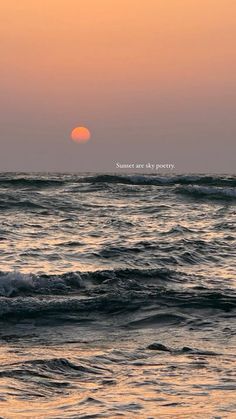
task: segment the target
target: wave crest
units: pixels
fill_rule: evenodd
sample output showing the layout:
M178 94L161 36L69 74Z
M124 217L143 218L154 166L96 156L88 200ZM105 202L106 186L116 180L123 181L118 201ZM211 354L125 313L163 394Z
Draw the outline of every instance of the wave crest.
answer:
M217 187L209 186L189 185L190 186L181 187L177 189L177 192L182 194L187 195L198 198L204 197L202 198L217 199L229 199L231 200L236 199L236 188L228 187Z
M81 182L90 183L115 183L135 185L155 185L159 186L168 185L200 185L223 186L229 186L233 187L236 186L236 176L223 176L189 175L162 176L154 175L134 175L102 174L93 176L85 177L80 180Z
M99 313L103 315L120 314L135 312L141 313L134 321L143 324L157 322L172 322L178 318L178 322L186 322L186 312L193 313L200 310L221 310L229 312L236 307L236 294L230 289L224 291L214 289L210 290L198 287L183 289L181 283L188 281L188 277L182 273L164 269L149 270L135 269L123 269L111 271L77 272L68 274L49 276L45 275L37 276L14 273L0 273L0 317L5 319L12 317L16 318L52 316L63 321L67 318L71 321L78 321L85 315L86 319L96 319ZM150 306L151 315L147 313ZM149 320L144 320L147 315Z

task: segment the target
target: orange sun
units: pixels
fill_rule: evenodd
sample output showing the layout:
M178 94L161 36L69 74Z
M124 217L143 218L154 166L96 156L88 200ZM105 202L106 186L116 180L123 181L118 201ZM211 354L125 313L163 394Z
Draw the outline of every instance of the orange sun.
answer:
M86 143L91 137L91 136L90 132L88 128L82 126L78 126L73 129L71 133L71 138L74 142L79 143Z

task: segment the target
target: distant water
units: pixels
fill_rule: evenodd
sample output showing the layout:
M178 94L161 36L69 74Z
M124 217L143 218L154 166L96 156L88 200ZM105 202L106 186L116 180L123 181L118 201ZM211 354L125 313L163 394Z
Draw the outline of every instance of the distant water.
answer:
M1 173L0 178L0 321L1 354L0 369L0 416L6 418L189 418L236 418L235 392L236 388L235 322L236 284L236 176L222 175L180 175L64 174L27 174Z

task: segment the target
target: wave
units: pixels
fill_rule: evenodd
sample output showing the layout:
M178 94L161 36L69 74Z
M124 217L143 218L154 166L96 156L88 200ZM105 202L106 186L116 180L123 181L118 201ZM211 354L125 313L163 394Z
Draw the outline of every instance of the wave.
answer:
M50 378L52 374L67 374L76 376L93 375L101 375L110 370L95 365L89 366L83 363L76 363L69 360L65 358L52 358L50 359L40 359L30 360L23 362L16 363L12 363L10 369L7 369L8 365L4 366L3 370L0 373L0 377L8 377L21 378L27 375L38 376L41 378Z
M0 272L0 296L9 297L43 295L67 295L83 289L89 291L90 289L95 290L96 286L101 288L104 284L106 288L115 286L116 285L122 286L128 289L132 286L133 282L140 283L140 287L144 286L143 281L157 280L166 281L177 280L178 276L174 271L167 269L128 269L107 270L103 270L88 272L73 272L60 275L37 275L23 274L19 272Z
M40 209L44 209L44 206L34 200L24 199L25 198L18 199L7 196L0 195L0 210L4 210L25 209L36 209L34 210Z
M169 347L160 343L155 342L149 345L148 345L147 349L152 350L164 352L168 352L176 355L181 354L179 355L186 354L190 354L208 356L216 356L220 354L213 351L203 350L186 346L179 349Z
M102 174L88 175L84 174L74 175L65 174L49 176L45 174L32 175L23 175L21 176L16 174L2 175L0 177L0 187L6 188L10 187L15 188L22 188L31 189L59 187L65 185L72 184L75 188L83 184L100 185L101 188L103 184L116 184L139 185L155 185L159 186L178 185L197 185L235 187L236 185L236 176L224 175L173 175L141 174L115 174Z
M59 179L50 179L37 177L33 178L29 177L0 177L0 187L27 188L48 188L53 187L60 186L64 184L64 181Z
M164 176L150 175L133 175L101 174L82 178L79 182L90 183L115 183L135 185L155 185L159 186L168 185L202 185L223 186L227 186L236 187L236 176L223 176L189 175Z
M5 320L12 318L28 318L50 316L52 320L69 321L96 321L99 315L108 315L108 319L114 314L123 316L126 325L137 327L158 323L188 323L188 318L201 311L209 310L209 315L213 316L220 311L230 313L236 306L236 296L234 291L230 289L221 290L198 287L182 289L182 283L186 283L188 277L179 272L163 269L149 270L125 269L118 270L87 272L77 272L51 276L43 275L39 276L16 273L0 273L0 317ZM127 323L126 314L135 312L139 314ZM147 312L149 307L152 312Z
M4 378L11 379L11 392L24 395L24 399L31 399L36 396L42 398L48 398L58 396L64 396L66 390L75 388L75 381L79 379L80 383L85 381L106 380L112 380L112 370L104 363L98 362L92 358L88 359L84 357L80 357L80 359L69 359L65 357L55 357L53 358L41 357L34 359L22 359L18 362L6 363L1 365L0 378ZM96 399L88 397L79 403L96 403Z
M189 185L191 186L179 187L176 192L182 194L198 198L219 199L225 199L232 200L236 199L236 188L230 187L212 187L214 186L207 187L209 186Z

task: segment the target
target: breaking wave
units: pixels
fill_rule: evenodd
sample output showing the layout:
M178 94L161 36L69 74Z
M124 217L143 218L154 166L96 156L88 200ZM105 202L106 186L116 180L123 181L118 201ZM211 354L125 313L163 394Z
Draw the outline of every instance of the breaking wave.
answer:
M220 187L192 185L188 186L177 188L177 192L182 194L187 195L198 198L203 197L203 198L216 199L236 199L236 188L230 187Z
M161 269L151 270L126 269L122 270L112 270L89 272L78 272L52 276L44 275L39 276L16 273L0 273L0 317L5 319L13 318L52 316L65 321L69 315L69 320L80 321L85 314L91 319L95 320L99 314L104 315L118 314L125 317L126 313L137 312L137 317L129 322L130 326L145 326L156 322L179 323L186 322L190 313L192 315L200 310L210 310L211 314L221 311L229 313L236 307L236 295L232 289L221 290L198 287L184 289L177 285L188 280L187 276L170 270ZM152 311L148 314L148 306ZM143 309L145 313L143 318Z

